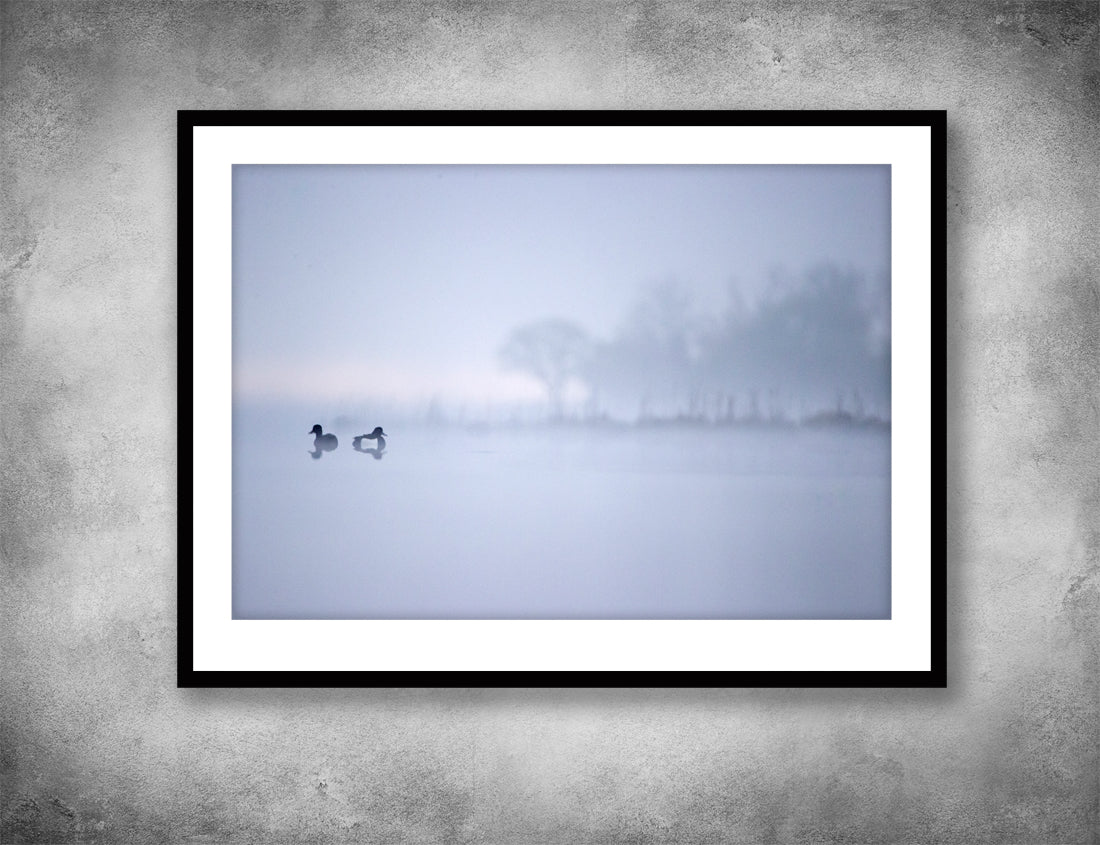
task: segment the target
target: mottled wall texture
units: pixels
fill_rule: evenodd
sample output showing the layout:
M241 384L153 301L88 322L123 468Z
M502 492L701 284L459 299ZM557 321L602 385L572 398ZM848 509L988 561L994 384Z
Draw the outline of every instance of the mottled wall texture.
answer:
M1100 149L1099 5L1095 2L535 2L3 2L2 7L2 508L2 842L884 842L1098 842L1098 320ZM939 545L949 565L949 688L929 691L180 690L175 687L176 438L175 113L178 108L919 108L949 111L948 248L946 343L946 533Z

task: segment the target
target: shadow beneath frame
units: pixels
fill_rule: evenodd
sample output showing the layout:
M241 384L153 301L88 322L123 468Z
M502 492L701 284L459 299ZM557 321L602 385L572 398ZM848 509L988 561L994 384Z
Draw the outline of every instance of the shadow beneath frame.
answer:
M193 707L256 711L304 706L317 707L349 705L386 707L441 706L452 709L536 705L562 708L724 706L806 709L826 707L871 707L894 712L953 704L966 696L971 658L964 645L962 620L974 598L963 595L961 574L965 549L963 497L967 464L962 453L965 421L964 392L967 368L961 307L965 287L962 273L968 262L964 230L974 183L967 141L949 118L946 131L945 252L943 266L932 265L933 350L943 350L943 361L932 361L934 391L937 372L942 379L943 429L938 430L933 416L933 436L943 433L945 446L933 458L944 462L945 473L933 475L933 490L940 489L944 496L943 547L934 526L933 555L942 547L946 570L947 688L405 688L181 688L183 701ZM943 322L936 325L937 311Z

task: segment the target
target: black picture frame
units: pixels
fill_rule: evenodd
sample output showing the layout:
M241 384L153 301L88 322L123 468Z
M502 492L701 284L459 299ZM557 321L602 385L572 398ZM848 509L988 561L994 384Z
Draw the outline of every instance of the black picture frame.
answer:
M780 687L833 688L946 687L946 560L941 554L928 561L930 569L929 667L927 671L778 670L774 671L483 671L375 671L211 670L195 668L194 498L197 492L194 457L194 368L196 316L193 289L195 236L194 225L194 134L197 128L241 126L290 127L401 125L426 128L449 125L512 126L549 125L606 126L772 126L792 128L826 126L881 127L912 126L930 129L931 277L928 290L933 317L945 315L946 231L946 112L940 111L361 111L178 111L178 468L178 687L187 687L691 687ZM937 437L931 448L935 459L928 469L932 494L932 549L937 548L943 535L944 457ZM930 361L932 380L931 431L943 431L945 413L942 393L944 362ZM943 325L933 325L932 355L943 355Z

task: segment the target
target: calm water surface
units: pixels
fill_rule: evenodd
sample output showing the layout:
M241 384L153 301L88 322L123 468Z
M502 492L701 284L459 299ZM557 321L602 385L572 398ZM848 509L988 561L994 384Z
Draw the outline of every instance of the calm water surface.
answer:
M545 428L475 432L460 428L386 427L391 437L381 459L352 449L352 437L374 426L336 431L340 447L315 459L310 456L312 419L238 411L235 417L233 472L233 618L888 618L890 611L889 433L877 432Z

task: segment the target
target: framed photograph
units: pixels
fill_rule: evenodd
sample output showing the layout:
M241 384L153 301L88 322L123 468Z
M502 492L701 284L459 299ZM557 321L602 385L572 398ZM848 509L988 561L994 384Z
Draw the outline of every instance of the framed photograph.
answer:
M180 111L179 125L179 686L930 687L946 685L945 593L942 515L942 363L945 247L945 113L924 111L446 112Z

